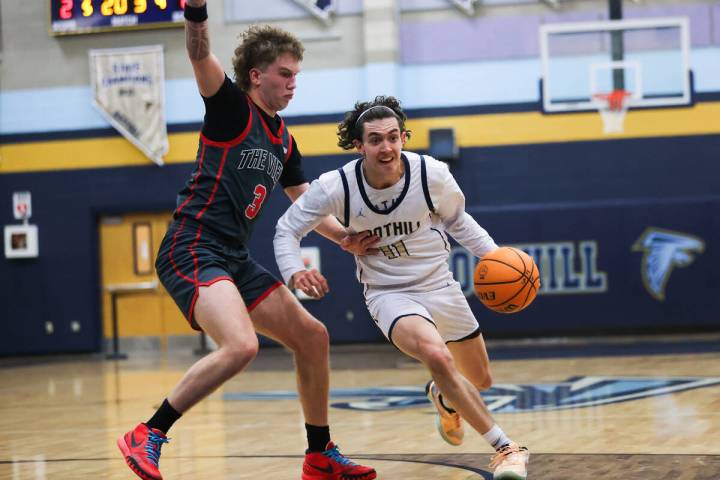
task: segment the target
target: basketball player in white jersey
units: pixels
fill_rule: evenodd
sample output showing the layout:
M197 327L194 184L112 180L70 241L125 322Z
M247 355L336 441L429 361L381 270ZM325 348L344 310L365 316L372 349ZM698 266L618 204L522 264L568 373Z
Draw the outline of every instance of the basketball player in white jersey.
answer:
M328 215L336 216L351 233L367 232L367 243L375 242L376 255L356 256L358 281L362 284L368 311L388 340L405 353L423 363L433 377L427 388L428 396L438 410L438 431L449 444L458 445L463 441L462 419L482 435L496 451L491 461L495 480L522 480L526 478L528 450L511 441L491 417L477 390L491 386L488 355L478 324L458 283L453 278L447 262L450 248L446 233L479 257L497 248L492 238L465 210L464 196L445 163L401 149L411 133L405 129L406 116L394 97L377 97L371 102L357 103L338 127L339 145L346 150L355 148L362 156L337 170L322 174L278 221L274 243L276 259L284 279L289 285L315 297L324 296L328 291L327 282L317 270L306 271L301 257L300 240Z

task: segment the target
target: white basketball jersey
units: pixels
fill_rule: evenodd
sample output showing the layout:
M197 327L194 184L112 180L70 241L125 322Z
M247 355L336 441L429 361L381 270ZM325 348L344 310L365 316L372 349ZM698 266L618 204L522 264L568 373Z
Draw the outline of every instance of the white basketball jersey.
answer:
M444 285L453 279L446 263L451 247L438 219L434 217L429 190L427 171L429 164L438 161L409 152L403 152L402 159L405 164L405 173L398 183L388 188L380 190L373 189L364 179L360 160L355 160L341 168L347 184L346 205L339 219L354 233L369 231L381 238L378 244L379 254L356 257L358 281L370 287ZM432 165L433 172L438 166Z
M445 164L430 157L404 151L401 158L404 163L404 175L395 185L381 190L373 189L364 179L361 159L353 160L337 170L325 173L293 204L278 222L275 239L275 255L286 282L293 273L304 269L299 254L299 240L319 223L327 215L333 215L353 233L368 231L380 237L378 255L355 256L358 280L370 288L391 288L399 290L423 290L443 287L453 280L447 261L450 250L446 229L461 244L480 256L496 247L494 241L464 210L464 197Z

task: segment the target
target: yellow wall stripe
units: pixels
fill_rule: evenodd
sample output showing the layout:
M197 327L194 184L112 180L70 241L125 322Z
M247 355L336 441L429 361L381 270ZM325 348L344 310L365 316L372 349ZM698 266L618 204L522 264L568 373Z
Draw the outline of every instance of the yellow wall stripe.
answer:
M621 138L638 138L720 134L720 102L706 102L687 108L659 109L630 111L626 117L624 133L608 136L603 134L602 123L598 113L584 113L544 115L538 112L486 114L424 118L408 121L408 127L413 133L407 149L427 149L430 128L454 128L459 147L480 147L545 143L609 140ZM0 145L0 174L40 171L150 165L150 161L129 142L120 137L45 141ZM331 155L343 152L336 144L336 123L295 125L291 129L304 156ZM165 160L167 164L194 162L198 141L198 132L172 133L169 138L170 148Z
M128 141L120 137L60 140L0 145L0 174L39 171L148 165L153 163ZM198 134L193 132L170 135L170 150L165 159L165 163L175 163L190 162L194 160L197 148Z
M625 130L622 134L604 135L601 117L598 112L547 115L537 112L486 114L426 118L408 121L407 126L413 133L407 149L427 149L429 141L429 129L454 127L459 147L481 147L546 143L609 140L624 138L636 138L720 134L720 102L708 102L689 108L661 109L629 111L625 119ZM308 156L338 153L340 149L336 145L336 124L295 126L292 131L304 155Z

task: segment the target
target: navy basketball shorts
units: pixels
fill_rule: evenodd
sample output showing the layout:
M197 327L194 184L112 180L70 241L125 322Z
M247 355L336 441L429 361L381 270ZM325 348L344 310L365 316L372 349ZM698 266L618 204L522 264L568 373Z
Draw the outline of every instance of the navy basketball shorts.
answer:
M203 225L181 216L171 224L160 246L155 266L160 281L183 313L193 329L201 330L194 317L194 310L200 287L207 286L222 280L232 281L237 287L249 312L274 290L283 284L278 279L253 260L245 246L225 241L210 232Z

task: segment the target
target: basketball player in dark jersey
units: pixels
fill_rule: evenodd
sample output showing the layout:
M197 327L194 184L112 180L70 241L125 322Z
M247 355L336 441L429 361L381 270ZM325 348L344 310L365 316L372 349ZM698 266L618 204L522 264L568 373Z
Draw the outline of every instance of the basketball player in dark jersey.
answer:
M301 169L299 149L278 114L292 100L304 48L294 36L277 28L254 26L244 33L233 60L236 82L229 80L216 56L210 53L205 0L188 0L185 9L187 50L206 109L194 171L178 197L174 219L162 243L155 263L159 278L193 327L207 333L219 347L192 366L150 419L119 438L117 443L131 469L142 479L162 480L158 465L162 444L167 443L166 432L180 416L248 365L258 352L257 331L283 344L294 353L300 399L306 423L308 443L302 474L302 480L370 480L377 477L374 469L354 463L342 455L331 440L328 426L329 346L327 329L304 309L289 289L253 260L246 247L267 198L278 182L293 202L309 187ZM370 247L374 239L349 237L338 221L328 216L317 231L353 253L362 254ZM312 282L318 291L327 292L325 280L316 272L318 281Z

